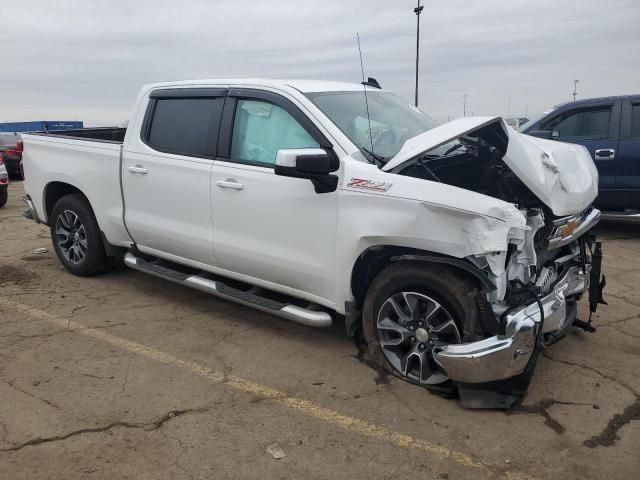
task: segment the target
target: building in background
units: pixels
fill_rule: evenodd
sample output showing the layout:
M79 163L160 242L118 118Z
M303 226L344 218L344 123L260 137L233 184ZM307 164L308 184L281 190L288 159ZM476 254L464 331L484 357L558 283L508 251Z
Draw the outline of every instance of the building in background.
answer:
M83 128L83 121L70 121L48 120L42 120L40 121L12 122L0 122L0 132L16 132L18 133L23 132L44 131L65 130Z

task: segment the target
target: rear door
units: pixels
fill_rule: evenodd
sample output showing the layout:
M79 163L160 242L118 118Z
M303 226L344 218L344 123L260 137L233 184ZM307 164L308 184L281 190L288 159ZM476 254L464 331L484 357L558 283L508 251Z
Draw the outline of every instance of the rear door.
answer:
M551 130L558 133L558 140L571 143L581 144L589 150L599 172L599 195L596 203L602 206L606 206L617 201L616 184L616 176L617 164L616 153L618 146L620 115L620 101L605 100L585 106L566 107L550 118L541 123L541 130Z
M622 207L629 209L640 209L640 97L637 98L625 100L622 104L622 111L621 132L617 155L618 159L618 169L616 177L616 187L620 189L627 202Z
M191 261L207 265L214 265L212 245L211 172L217 146L218 130L227 88L174 88L158 90L151 93L143 122L140 128L140 138L132 140L125 148L122 174L126 208L126 224L139 249L144 252L170 259Z

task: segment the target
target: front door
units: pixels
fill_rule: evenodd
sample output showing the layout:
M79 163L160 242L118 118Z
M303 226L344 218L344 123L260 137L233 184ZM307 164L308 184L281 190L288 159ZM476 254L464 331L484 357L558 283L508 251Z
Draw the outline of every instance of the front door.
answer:
M334 298L335 247L337 216L337 192L317 194L309 180L274 175L274 164L277 151L281 149L330 147L324 137L303 113L289 101L269 92L230 90L226 105L220 139L219 156L214 163L212 192L214 227L213 244L219 266L234 273L261 280L289 289L307 293L309 300ZM227 136L223 134L227 120Z
M207 265L214 265L212 245L211 174L217 143L217 137L226 89L171 89L152 92L140 139L134 139L124 152L123 167L123 186L126 209L126 224L131 235L141 251L166 258L177 260L185 259Z

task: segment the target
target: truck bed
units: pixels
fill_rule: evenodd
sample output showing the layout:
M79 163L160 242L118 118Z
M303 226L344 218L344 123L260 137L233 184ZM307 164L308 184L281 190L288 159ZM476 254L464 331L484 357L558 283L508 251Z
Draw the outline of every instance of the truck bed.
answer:
M127 129L119 127L100 127L96 128L88 128L64 130L49 132L41 132L29 133L32 135L42 135L52 137L61 137L78 139L92 141L119 143L123 143Z
M112 245L126 244L129 239L123 221L123 199L121 189L121 152L126 128L94 128L51 132L44 132L21 134L24 143L23 162L25 177L25 192L32 198L39 218L46 223L53 204L47 204L48 194L56 189L72 187L78 190L86 196L94 210L100 229Z

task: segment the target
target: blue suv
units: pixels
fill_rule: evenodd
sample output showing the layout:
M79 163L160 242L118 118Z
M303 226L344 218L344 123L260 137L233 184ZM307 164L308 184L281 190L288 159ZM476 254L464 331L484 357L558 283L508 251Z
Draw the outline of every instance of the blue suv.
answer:
M556 106L542 117L524 124L521 129L523 133L542 138L552 139L584 145L590 152L599 172L599 195L595 202L598 207L606 211L613 211L628 214L640 214L640 95L595 98L575 101Z

